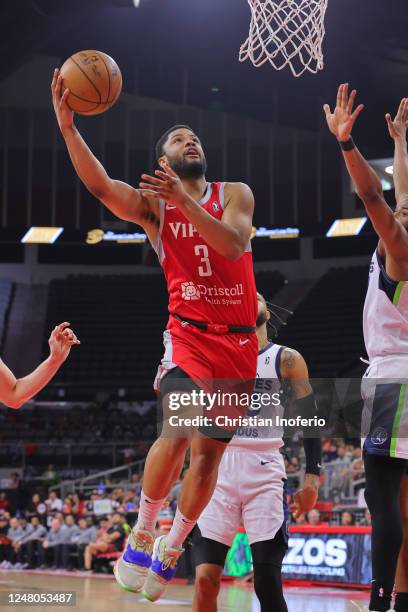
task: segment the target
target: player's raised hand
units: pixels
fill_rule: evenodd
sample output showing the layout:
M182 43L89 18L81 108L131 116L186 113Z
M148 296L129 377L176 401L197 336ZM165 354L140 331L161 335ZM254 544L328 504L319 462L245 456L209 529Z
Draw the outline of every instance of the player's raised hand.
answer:
M318 497L319 477L313 474L305 474L305 480L304 487L295 494L294 498L296 510L295 511L294 518L296 519L313 509L316 504Z
M51 357L61 361L62 362L66 360L73 345L79 345L80 343L73 330L69 328L70 323L64 322L54 328L49 339L49 344Z
M394 140L398 139L402 139L406 140L406 135L408 124L408 98L403 98L400 103L399 108L397 114L393 120L391 116L388 112L385 117L387 123L390 136Z
M139 185L144 194L150 196L165 200L168 203L177 207L182 206L186 199L187 195L179 176L166 164L162 163L161 166L162 170L155 170L155 176L151 176L146 174L142 174L142 180Z
M323 108L326 116L326 120L330 131L335 135L338 140L344 142L350 139L354 124L364 107L362 104L358 105L353 112L354 104L357 92L356 90L352 90L350 96L348 92L349 85L346 83L340 85L338 90L336 106L333 112L331 110L329 105L325 104Z
M60 130L68 129L73 126L74 112L68 107L67 100L69 93L69 89L66 89L62 95L62 78L58 69L55 69L53 75L51 86L53 106L57 119Z

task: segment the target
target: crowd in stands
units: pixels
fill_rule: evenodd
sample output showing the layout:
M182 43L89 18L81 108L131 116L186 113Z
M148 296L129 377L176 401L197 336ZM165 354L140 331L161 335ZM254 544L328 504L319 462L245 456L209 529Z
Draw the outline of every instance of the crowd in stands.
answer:
M69 402L63 404L51 403L31 402L25 406L22 412L0 411L1 435L1 441L5 442L17 440L24 443L45 441L49 444L60 443L101 443L128 442L135 446L135 441L148 441L155 438L156 431L155 402L136 402L114 401L108 399L100 402L73 403Z
M0 556L1 560L0 569L40 569L53 568L74 569L74 563L79 570L91 571L93 558L99 553L122 551L129 528L124 515L117 512L96 521L92 516L76 518L71 514L64 515L58 511L52 518L48 529L37 515L31 517L30 521L25 517L15 517L8 519L7 514L0 517Z
M39 493L34 493L26 508L16 510L15 516L11 516L6 493L0 493L0 568L6 569L49 568L79 569L91 571L94 558L101 554L121 551L130 528L126 517L137 517L141 486L138 474L135 473L125 487L102 483L86 498L72 493L64 499L59 498L55 490L51 490L46 499L42 499ZM53 466L49 466L51 474ZM108 487L112 490L109 494Z
M343 497L347 497L350 491L352 491L352 498L356 496L359 489L364 487L364 467L360 442L358 440L353 443L347 443L342 440L336 439L324 439L322 449L322 457L325 468L322 472L321 477L322 486L329 477L330 481L329 483L330 495L331 498L334 490L339 496L339 500ZM302 469L302 452L300 443L294 444L290 442L285 447L285 462L286 472L290 481L296 482L296 478L300 473Z
M105 479L87 495L69 494L64 499L60 498L55 490L50 490L45 497L35 491L23 508L10 508L7 491L0 492L0 569L32 569L57 568L90 571L95 567L95 560L106 554L119 553L122 549L131 525L136 521L142 485L140 474L133 473L130 481L114 482ZM329 439L323 441L324 467L339 466L332 477L335 484L347 489L351 481L362 479L363 471L360 446ZM309 524L314 526L337 525L347 526L372 524L368 509L355 507L341 510L332 509L321 512L317 508L297 520L292 516L292 524ZM289 448L285 458L289 482L294 481L289 489L289 505L299 484L302 467L302 458L294 446ZM181 479L173 487L166 506L159 517L157 529L164 531L169 528L173 519L181 484ZM60 477L54 465L49 465L42 476L48 487L55 485ZM18 486L19 476L15 473L10 481ZM326 477L326 470L323 470L321 478L323 484Z
M31 477L42 477L44 484L51 485L58 481L53 474L47 476L44 470L49 460L45 452L50 444L60 445L61 452L56 455L59 471L65 470L64 462L67 456L62 454L62 450L70 445L78 451L72 451L71 466L77 468L105 468L102 462L103 454L98 448L91 454L93 444L102 445L118 445L117 464L129 463L144 458L151 444L156 437L156 411L155 402L137 402L115 401L107 398L105 402L95 403L89 402L46 405L34 402L29 404L18 414L12 411L0 411L0 442L7 445L8 457L11 453L10 444L23 445L25 450L25 463ZM333 484L342 494L349 490L351 477L358 481L361 476L363 468L359 440L352 444L329 439L324 441L323 458L325 463L335 463L343 466L341 471L336 471L336 482ZM297 474L301 468L301 441L286 441L286 468L289 476ZM48 461L39 461L44 450L43 459ZM350 476L351 467L355 476Z
M305 515L295 520L296 525L310 525L318 527L324 527L334 525L344 527L362 526L371 527L371 515L367 507L363 512L357 514L350 510L345 510L339 513L339 518L335 520L330 520L321 516L321 512L315 508Z
M1 427L1 441L7 444L19 441L26 446L26 464L24 470L15 471L0 480L0 567L18 569L51 567L90 570L98 566L96 560L105 555L118 553L122 548L130 527L136 521L142 484L139 473L134 473L129 481L110 481L104 478L98 487L82 495L71 494L62 499L52 488L67 477L63 464L37 464L31 461L42 443L56 442L63 447L72 443L92 446L92 441L102 444L123 443L119 463L126 464L146 456L147 450L155 437L155 402L113 401L108 398L104 402L52 405L29 404L18 416L12 411L0 411ZM343 441L336 439L324 439L320 499L322 503L330 502L330 509L318 507L306 516L296 520L292 517L292 524L326 525L370 525L369 513L357 500L364 487L364 471L359 441ZM289 505L293 500L293 494L301 486L304 460L301 438L285 441L284 453L288 481ZM158 528L164 530L171 524L180 490L180 481L172 488L168 507L163 509ZM97 465L88 464L81 458L81 477L100 470L101 455L96 454Z
M0 464L18 467L24 462L25 474L37 479L41 478L47 465L51 460L56 466L62 479L70 479L86 476L91 471L98 471L144 459L151 445L157 436L155 401L133 402L106 398L93 402L28 402L21 411L0 410Z

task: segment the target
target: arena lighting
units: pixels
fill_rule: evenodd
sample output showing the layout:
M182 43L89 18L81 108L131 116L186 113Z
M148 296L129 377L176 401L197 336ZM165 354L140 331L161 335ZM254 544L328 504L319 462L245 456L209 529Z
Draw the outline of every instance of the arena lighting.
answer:
M327 237L355 236L359 234L367 221L367 217L361 217L363 218L340 219L335 220L330 228L326 234L326 238Z
M125 8L130 7L139 8L141 0L114 0L113 3L116 6Z
M97 244L104 241L109 242L115 242L118 244L136 244L145 243L147 240L147 235L143 233L117 233L110 231L105 232L100 229L95 229L89 231L87 235L86 242L88 244Z
M385 172L388 174L393 175L394 167L395 166L391 165L385 168Z
M64 227L31 227L21 239L21 243L53 244L64 231Z
M292 238L298 238L300 234L300 230L297 228L292 228L290 227L281 229L277 228L272 229L268 229L264 227L257 228L253 226L252 230L251 239L261 237L267 237L271 239Z

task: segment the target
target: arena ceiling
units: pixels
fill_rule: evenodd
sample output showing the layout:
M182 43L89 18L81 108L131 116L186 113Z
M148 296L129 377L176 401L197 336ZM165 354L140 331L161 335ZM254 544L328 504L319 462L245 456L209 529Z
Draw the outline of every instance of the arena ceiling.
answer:
M249 20L249 11L246 0L140 0L140 7L136 9L132 0L8 0L3 0L0 11L0 80L5 78L34 54L51 54L63 58L82 48L96 48L113 55L123 69L125 90L173 101L191 104L250 116L265 120L276 119L280 122L313 130L318 129L322 117L320 109L324 101L333 101L337 84L347 80L359 89L361 101L368 105L359 127L369 147L379 155L388 142L382 116L395 108L399 99L408 93L408 49L406 0L330 0L326 18L325 69L318 76L307 75L295 80L289 71L277 72L268 66L256 70L248 63L240 64L237 59L240 43L246 38Z

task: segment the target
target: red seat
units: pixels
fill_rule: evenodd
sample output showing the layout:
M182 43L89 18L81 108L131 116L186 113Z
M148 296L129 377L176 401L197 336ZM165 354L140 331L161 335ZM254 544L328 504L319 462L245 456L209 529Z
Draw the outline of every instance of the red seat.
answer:
M127 538L125 538L122 549L122 551L116 551L98 554L95 558L96 559L115 559L119 558L124 550L125 550L127 542Z
M119 551L115 551L117 552L103 553L98 555L94 558L101 559L116 559L120 557L122 553Z

